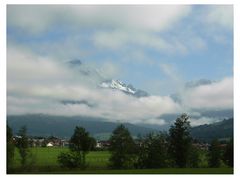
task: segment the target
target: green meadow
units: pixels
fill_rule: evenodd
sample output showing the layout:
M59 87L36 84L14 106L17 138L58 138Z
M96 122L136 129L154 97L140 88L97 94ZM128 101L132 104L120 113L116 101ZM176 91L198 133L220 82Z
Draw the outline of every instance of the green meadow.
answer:
M233 168L221 167L223 168L172 168L150 169L139 169L117 170L112 170L108 169L108 161L111 154L107 151L92 151L87 154L86 159L88 165L87 169L83 170L79 169L74 169L60 168L60 167L57 161L57 156L62 152L66 152L70 149L66 148L56 147L50 148L30 148L32 154L31 161L31 169L26 172L21 171L20 166L20 158L19 154L16 149L15 155L14 168L14 173L39 174L233 174Z
M57 160L58 155L62 152L66 152L70 150L69 149L64 147L48 147L50 148L44 147L41 147L37 148L31 148L32 160L34 166L39 167L47 167L51 168L60 167ZM107 168L108 162L108 161L110 154L108 151L92 151L87 154L86 159L88 166L88 167L93 168L101 168L99 169ZM19 167L20 165L20 157L18 152L16 150L15 155L15 167Z

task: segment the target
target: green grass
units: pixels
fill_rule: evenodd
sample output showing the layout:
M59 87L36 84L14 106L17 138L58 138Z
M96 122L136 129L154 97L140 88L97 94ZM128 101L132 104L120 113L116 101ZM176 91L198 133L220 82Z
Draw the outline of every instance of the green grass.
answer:
M46 148L32 148L30 149L32 153L33 157L34 163L37 167L59 167L57 160L58 155L62 152L66 152L70 150L69 149L64 147L62 148L58 147ZM90 151L86 156L86 161L90 168L100 168L102 169L107 167L110 154L108 151ZM20 157L18 152L16 150L15 155L15 167L19 167L20 165Z
M86 161L89 167L85 170L75 169L70 170L68 169L60 168L57 160L57 156L62 152L67 152L68 148L51 147L53 148L32 148L30 149L33 155L33 166L34 166L32 170L27 172L22 172L20 168L20 158L19 154L16 149L15 156L15 173L25 173L48 174L233 174L233 168L177 168L173 168L151 169L143 169L121 170L111 170L107 169L108 164L108 160L111 154L107 151L93 151L88 153L86 157Z
M83 171L79 170L74 170L67 172L65 171L56 173L66 173L79 174L77 173L84 174L233 174L233 169L231 168L163 168L161 169L140 169L122 170L87 170Z

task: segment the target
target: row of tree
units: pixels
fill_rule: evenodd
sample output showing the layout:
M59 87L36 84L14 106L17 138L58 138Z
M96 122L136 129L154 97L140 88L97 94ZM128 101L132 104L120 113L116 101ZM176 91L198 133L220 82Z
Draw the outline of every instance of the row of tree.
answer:
M127 128L123 125L119 125L113 132L110 138L110 146L109 150L111 154L109 161L110 165L109 167L113 169L149 168L156 168L177 167L181 168L190 167L195 168L200 166L201 154L200 150L193 145L193 141L190 135L190 128L189 115L184 114L175 120L174 125L170 127L169 134L165 133L151 133L143 137L141 137L137 140L134 140ZM75 167L86 168L86 162L85 157L92 145L92 139L84 128L76 127L73 135L70 141L70 152L66 153L61 153L58 158L58 160L61 166L71 168ZM224 161L226 165L233 167L233 140L230 141L224 151L220 147L220 143L216 140L214 140L209 148L207 155L208 167L220 167L222 161Z
M139 139L137 143L133 140L127 128L122 125L118 126L114 131L110 139L111 146L110 149L111 155L110 160L111 168L121 169L132 168L156 168L177 167L181 168L190 167L194 168L199 167L201 160L201 154L200 149L196 148L193 144L193 140L190 135L190 128L189 115L184 114L177 118L175 122L169 129L169 134L163 133L151 133L142 138ZM208 151L207 155L208 167L220 167L222 161L224 161L227 166L233 167L233 139L228 143L226 148L223 151L218 140L214 140L211 144Z

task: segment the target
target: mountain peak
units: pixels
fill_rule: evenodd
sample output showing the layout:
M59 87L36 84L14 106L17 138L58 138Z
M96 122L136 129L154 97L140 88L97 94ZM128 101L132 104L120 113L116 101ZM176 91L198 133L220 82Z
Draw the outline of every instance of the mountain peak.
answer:
M74 59L69 61L68 60L68 64L80 73L82 77L87 78L89 78L89 80L99 87L108 89L112 89L121 91L129 95L131 95L139 98L148 96L150 95L146 92L145 91L134 88L133 85L124 83L124 82L118 79L111 79L104 77L104 75L97 69L93 68L93 67L82 62L82 61L78 59Z
M148 96L148 93L144 91L136 89L130 84L128 84L128 85L119 80L116 80L112 79L110 80L106 80L102 82L99 86L103 88L108 88L121 91L127 94L134 95L132 96L139 97L143 97Z
M118 90L122 91L126 93L135 94L136 92L136 90L135 89L130 87L121 81L120 80L116 80L112 79L113 80L109 80L103 81L100 85L100 87L105 88L109 88Z

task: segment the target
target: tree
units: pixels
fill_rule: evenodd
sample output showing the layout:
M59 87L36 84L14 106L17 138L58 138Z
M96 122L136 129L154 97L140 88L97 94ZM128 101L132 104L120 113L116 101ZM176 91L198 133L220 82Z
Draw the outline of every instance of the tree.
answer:
M231 138L231 139L227 144L226 148L224 152L224 160L227 165L231 167L233 167L234 161L234 153L233 142L233 138Z
M13 139L12 129L7 125L7 167L8 173L10 169L11 170L12 165L14 160L14 152L15 148L14 144Z
M136 165L140 168L156 168L167 167L168 163L167 143L166 139L166 135L165 135L161 133L158 134L150 133L144 139L140 140L139 146L138 159L138 165Z
M193 168L197 168L199 167L201 162L200 155L200 150L196 147L192 145L189 152L187 164L187 167Z
M209 157L208 161L209 167L220 167L221 161L221 153L220 144L218 140L216 139L212 141L210 146L209 149L208 157Z
M77 126L74 131L74 133L71 138L69 143L70 153L62 153L58 156L58 160L61 166L66 167L72 168L77 167L85 168L86 166L86 162L85 158L90 149L92 149L94 144L95 139L89 136L89 134L84 128L80 127Z
M134 166L135 161L136 157L135 153L136 149L136 146L132 137L131 136L130 132L128 130L125 126L121 124L122 125L117 126L116 128L113 132L111 137L110 138L110 147L109 149L111 153L110 162L110 166L111 168L120 169L133 168Z
M23 168L25 168L27 163L27 157L29 153L28 146L29 148L28 143L27 130L26 126L24 126L19 130L18 135L18 137L16 143L16 145L19 151L21 159L21 164Z
M188 158L189 158L189 153L191 146L191 140L192 140L190 136L190 126L189 117L187 114L183 114L178 118L177 118L173 126L170 127L169 132L169 152L176 166L181 168L186 167Z
M74 152L77 152L81 157L82 155L82 165L85 166L85 156L89 151L92 147L93 143L92 141L93 141L92 137L90 137L88 132L84 129L86 128L78 127L76 127L73 135L70 140L70 150Z

